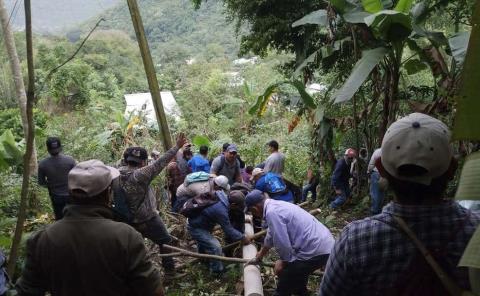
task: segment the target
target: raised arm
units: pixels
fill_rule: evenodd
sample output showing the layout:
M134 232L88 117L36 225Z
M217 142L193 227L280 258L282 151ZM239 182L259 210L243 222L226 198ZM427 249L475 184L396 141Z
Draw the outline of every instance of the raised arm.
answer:
M176 146L170 149L163 155L157 160L151 164L141 168L134 171L134 178L139 182L145 183L149 183L164 169L173 158L176 154L180 148L187 144L187 141L183 133L179 135L177 141Z

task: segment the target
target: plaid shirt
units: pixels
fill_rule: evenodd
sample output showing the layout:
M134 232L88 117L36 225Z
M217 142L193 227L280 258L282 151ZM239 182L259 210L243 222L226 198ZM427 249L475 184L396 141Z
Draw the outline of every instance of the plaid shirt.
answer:
M467 218L468 211L453 201L446 201L442 204L435 206L407 206L396 203L389 203L379 215L352 222L345 227L336 243L328 261L325 273L319 291L319 295L380 295L387 289L395 287L398 279L408 267L417 250L412 241L400 230L389 225L397 225L391 215L400 216L428 249L444 249L447 253L445 260L452 268L452 274L454 281L464 289L469 289L467 268L456 268L463 252L468 242L480 221L480 213L470 212Z

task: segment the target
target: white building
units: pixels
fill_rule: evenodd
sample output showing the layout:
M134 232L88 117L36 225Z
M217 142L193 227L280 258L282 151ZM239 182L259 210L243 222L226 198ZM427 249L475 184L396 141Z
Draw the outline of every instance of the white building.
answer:
M125 116L129 116L133 113L142 113L146 115L147 120L153 124L156 124L157 121L151 95L148 91L148 93L142 93L128 94L124 95L126 103ZM170 91L161 91L160 94L162 101L165 113L178 119L180 115L180 111L176 101L173 95Z

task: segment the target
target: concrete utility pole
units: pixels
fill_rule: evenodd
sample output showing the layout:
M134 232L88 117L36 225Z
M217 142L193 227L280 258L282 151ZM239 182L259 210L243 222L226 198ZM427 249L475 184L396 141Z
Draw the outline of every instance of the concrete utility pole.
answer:
M256 265L244 265L244 271L243 275L244 279L244 296L264 296L260 268ZM243 259L253 259L257 253L257 249L253 241L251 244L243 246L242 250L243 252ZM254 235L254 231L252 223L249 221L252 221L252 217L247 215L245 217L247 222L245 224L245 235L251 236Z
M160 132L162 142L165 150L172 148L172 141L161 98L156 74L144 29L138 5L136 0L127 0L132 20L140 50L149 86Z

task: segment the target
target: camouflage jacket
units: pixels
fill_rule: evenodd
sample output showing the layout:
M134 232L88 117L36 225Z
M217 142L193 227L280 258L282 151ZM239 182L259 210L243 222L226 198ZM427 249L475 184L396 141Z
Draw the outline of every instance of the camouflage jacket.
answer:
M159 213L157 209L155 195L153 190L150 185L151 181L165 168L178 151L178 147L173 147L164 154L164 155L154 162L141 168L122 167L119 169L122 175L130 175L122 183L122 187L125 191L127 195L127 202L131 211L134 216L133 223L142 223L152 218Z

